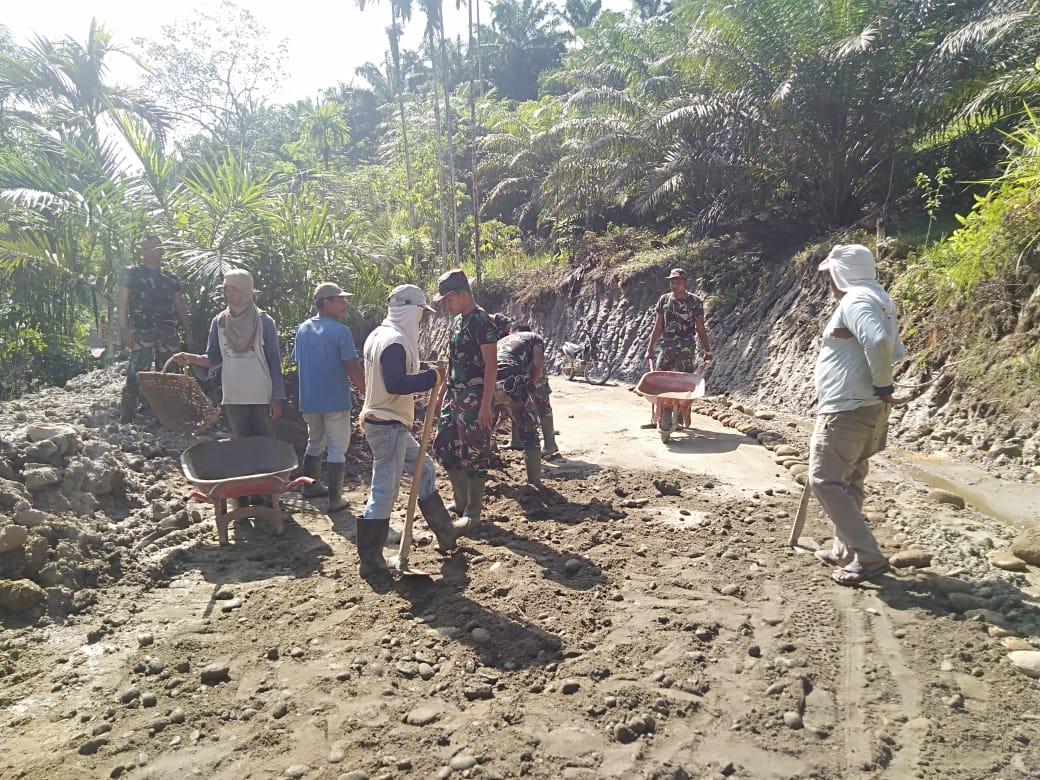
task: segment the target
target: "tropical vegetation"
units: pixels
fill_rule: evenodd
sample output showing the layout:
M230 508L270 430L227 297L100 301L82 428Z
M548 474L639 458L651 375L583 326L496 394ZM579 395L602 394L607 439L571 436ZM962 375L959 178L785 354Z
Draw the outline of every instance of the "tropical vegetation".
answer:
M232 267L249 267L265 292L262 303L286 327L305 317L309 288L320 278L338 278L355 293L355 325L372 324L388 287L405 280L427 284L443 269L462 264L480 281L529 263L564 263L583 234L635 227L678 243L754 219L798 224L807 239L857 224L892 233L927 214L927 228L910 251L909 302L931 305L939 295L962 302L995 279L1008 281L1008 300L1018 307L1036 295L1040 228L1037 170L1040 16L1037 0L687 0L635 2L630 13L602 12L600 0L494 0L483 22L477 0L470 0L466 41L446 36L441 0L391 0L383 7L357 0L358 12L387 18L387 55L350 73L335 73L319 97L279 106L266 98L283 73L284 50L246 9L226 0L216 12L165 28L161 41L118 42L99 20L79 39L17 41L0 26L0 361L0 399L14 397L39 382L60 382L90 364L86 344L110 341L114 290L142 235L160 233L183 280L199 334L217 308L220 273ZM113 83L109 68L119 57L133 57L143 71L136 89ZM415 13L425 27L418 50L401 48L402 32ZM938 229L953 212L962 215L957 231Z

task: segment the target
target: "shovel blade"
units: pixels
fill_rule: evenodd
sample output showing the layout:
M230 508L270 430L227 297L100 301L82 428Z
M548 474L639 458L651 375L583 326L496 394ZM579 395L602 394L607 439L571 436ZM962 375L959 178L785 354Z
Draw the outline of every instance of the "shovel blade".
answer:
M425 571L410 566L407 559L403 559L399 556L394 556L390 562L390 567L399 574L406 577L421 577L433 581L433 575Z

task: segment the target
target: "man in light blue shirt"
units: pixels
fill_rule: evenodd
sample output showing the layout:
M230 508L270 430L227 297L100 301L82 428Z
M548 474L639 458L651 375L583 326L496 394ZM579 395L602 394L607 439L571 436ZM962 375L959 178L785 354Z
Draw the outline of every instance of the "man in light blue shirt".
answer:
M308 426L308 442L304 459L304 475L317 479L319 475L322 454L327 450L326 467L330 513L344 510L348 503L341 497L345 468L345 456L350 440L351 382L363 396L365 392L364 374L351 332L341 321L346 309L346 299L351 296L334 283L326 282L317 286L314 296L317 314L298 326L292 357L298 365L300 411ZM311 496L321 495L324 490L319 483L304 489L304 495Z
M864 487L870 457L885 447L889 407L893 404L893 364L906 354L899 336L894 302L876 279L876 265L873 253L865 245L836 245L818 269L829 273L830 288L838 303L825 328L814 374L819 410L811 440L809 485L836 528L832 550L821 549L815 553L821 561L836 568L831 577L841 585L857 585L883 574L890 567L863 515Z

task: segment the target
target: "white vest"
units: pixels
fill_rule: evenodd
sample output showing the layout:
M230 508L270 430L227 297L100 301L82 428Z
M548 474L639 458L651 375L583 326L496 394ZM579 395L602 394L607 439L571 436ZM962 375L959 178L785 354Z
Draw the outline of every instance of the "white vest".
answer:
M364 403L359 419L362 423L370 416L385 420L395 420L401 422L410 429L414 420L414 394L397 395L389 393L386 389L382 370L381 357L385 349L394 344L400 344L405 351L406 373L415 373L418 366L408 366L408 352L405 336L391 327L380 324L368 337L365 342L363 352L366 387Z
M248 352L238 353L233 352L227 339L225 329L218 326L218 337L222 358L221 375L222 405L247 405L251 404L268 405L272 396L272 380L264 351L263 321L258 324L253 346Z

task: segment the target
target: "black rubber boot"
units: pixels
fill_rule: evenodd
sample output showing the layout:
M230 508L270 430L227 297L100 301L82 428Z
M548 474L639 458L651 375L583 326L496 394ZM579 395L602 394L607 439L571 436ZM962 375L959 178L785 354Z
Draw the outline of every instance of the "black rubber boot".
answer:
M344 463L327 463L326 467L328 490L328 512L333 513L341 511L347 508L348 502L342 496L342 490L346 464Z
M559 455L559 450L555 440L555 429L553 415L551 412L549 414L541 416L540 420L543 442L543 446L541 452L543 458L547 459L551 459Z
M311 478L316 481L309 485L304 485L301 489L301 494L305 497L312 498L326 495L328 491L325 485L321 483L321 455L316 456L305 455L303 466L303 475Z
M485 489L486 477L470 477L467 474L466 478L468 485L466 506L461 519L468 531L480 524L485 495Z
M541 461L541 452L535 447L524 451L525 464L527 480L528 484L539 486L541 485L541 474L542 470Z
M455 547L457 539L469 530L469 526L462 520L453 522L451 517L439 493L435 492L426 498L418 500L418 504L423 516L437 540L438 550L443 553L449 552Z
M464 512L466 507L469 487L469 483L464 471L460 470L456 471L448 470L447 474L453 489L453 503L447 506L448 510L461 517Z
M120 405L120 423L129 423L134 421L139 400L139 392L136 384L126 384L122 390Z
M389 524L389 518L383 519L377 519L357 518L357 545L359 561L359 576L365 579L376 576L389 574L387 563L383 555L383 549L388 538Z

